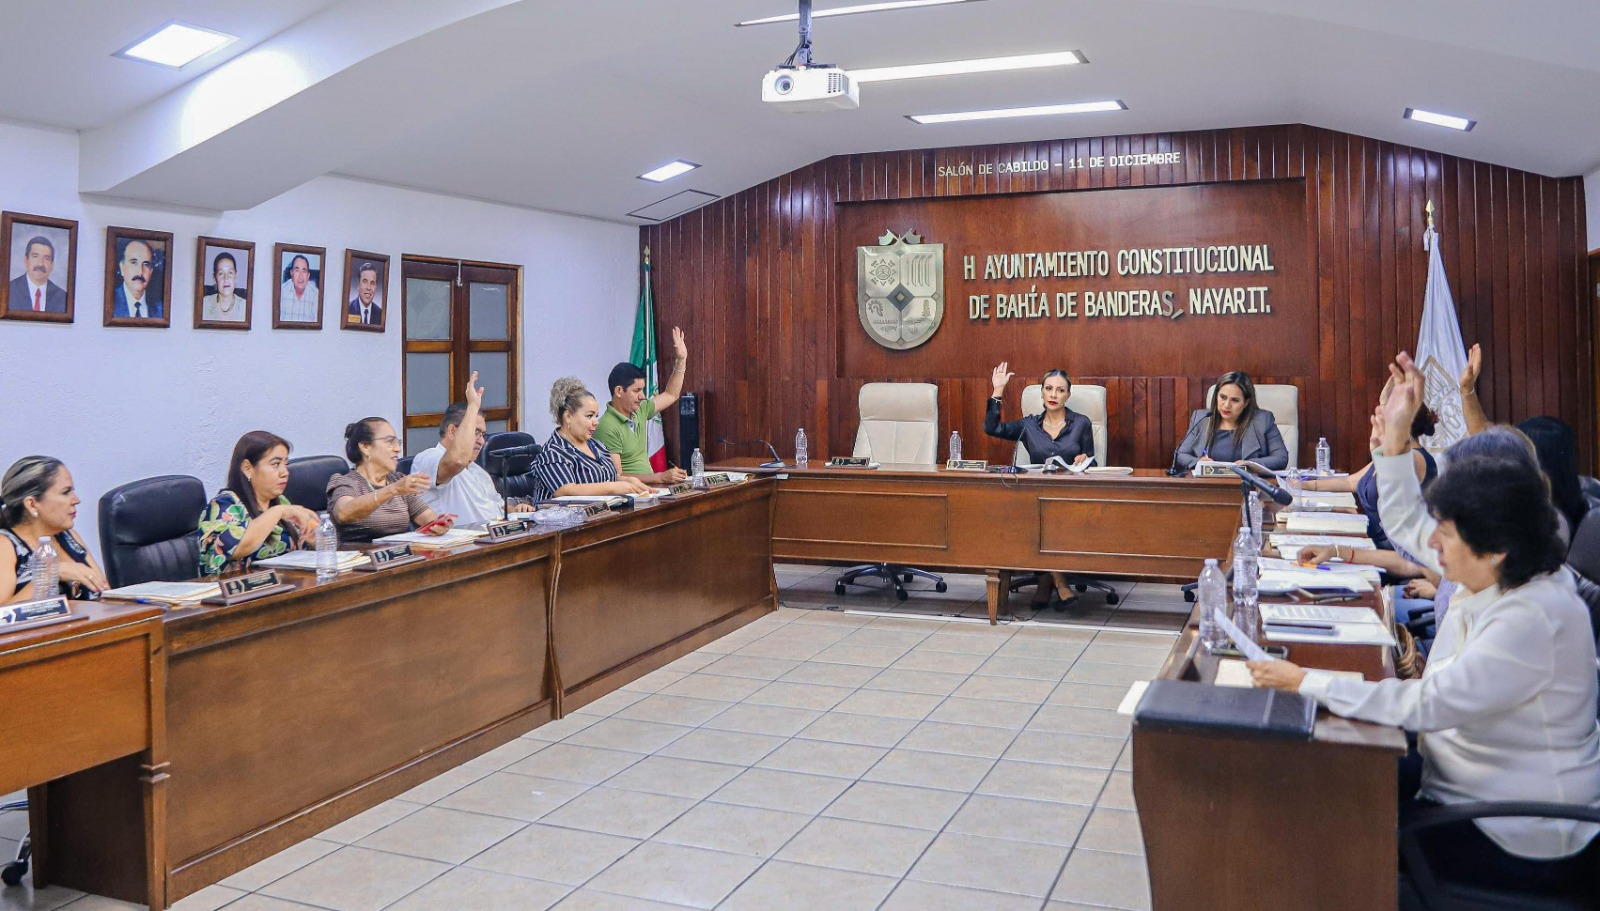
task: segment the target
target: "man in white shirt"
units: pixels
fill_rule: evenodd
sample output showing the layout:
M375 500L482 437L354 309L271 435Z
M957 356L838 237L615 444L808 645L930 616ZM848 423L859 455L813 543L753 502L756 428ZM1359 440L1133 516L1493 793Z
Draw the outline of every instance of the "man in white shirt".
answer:
M503 517L503 501L487 471L474 462L486 439L486 421L480 413L484 389L476 387L478 374L474 371L466 388L466 402L453 403L446 409L440 429L441 443L414 457L411 472L429 476L433 484L420 495L439 515L450 514L457 516L456 524L480 523Z
M309 280L311 272L308 256L296 253L291 262L289 281L284 282L280 290L280 319L287 322L306 323L315 323L319 321L319 290L317 285Z

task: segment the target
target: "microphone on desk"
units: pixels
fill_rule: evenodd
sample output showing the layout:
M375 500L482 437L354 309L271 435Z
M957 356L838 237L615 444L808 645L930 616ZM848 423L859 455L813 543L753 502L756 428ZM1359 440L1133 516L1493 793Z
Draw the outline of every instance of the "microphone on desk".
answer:
M1292 505L1293 501L1292 493L1275 484L1267 482L1259 478L1242 465L1228 465L1229 469L1239 476L1243 481L1280 505L1285 506Z
M763 469L779 469L787 467L786 463L781 459L771 443L763 439L754 439L734 442L722 437L717 437L719 442L729 446L741 446L760 443L765 446L773 458L769 463L762 463L759 467Z

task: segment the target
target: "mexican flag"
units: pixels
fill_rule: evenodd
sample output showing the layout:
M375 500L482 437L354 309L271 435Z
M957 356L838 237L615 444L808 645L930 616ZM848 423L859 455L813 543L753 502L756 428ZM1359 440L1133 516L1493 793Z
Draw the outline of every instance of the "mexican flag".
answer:
M644 251L642 284L629 361L645 371L646 397L652 397L659 392L657 365L657 350L651 284L651 269L649 248ZM649 459L653 472L666 471L667 463L661 418L658 413L650 419L647 426Z

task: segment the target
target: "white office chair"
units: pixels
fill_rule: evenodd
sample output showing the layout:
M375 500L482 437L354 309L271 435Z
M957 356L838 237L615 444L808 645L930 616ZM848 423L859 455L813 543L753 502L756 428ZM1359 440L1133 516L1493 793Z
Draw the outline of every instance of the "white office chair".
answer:
M1106 387L1097 385L1073 384L1066 405L1069 410L1087 416L1091 422L1095 463L1101 466L1107 466L1108 412ZM1107 605L1116 605L1120 599L1114 588L1103 581L1067 574L1067 580L1077 592L1082 593L1091 588L1104 593ZM1021 398L1021 406L1024 417L1041 413L1044 409L1041 384L1033 384L1024 388ZM1039 582L1036 576L1022 574L1014 577L1009 587L1012 592ZM1030 459L1023 444L1019 441L1014 456L1014 464L1028 464Z
M1272 412L1277 426L1288 453L1287 469L1297 467L1299 439L1298 387L1291 384L1256 384L1255 388L1258 407ZM1207 407L1212 401L1216 387L1214 383L1206 392L1204 403Z
M860 389L859 400L860 423L853 451L855 457L867 457L882 464L912 464L932 466L937 464L938 430L937 385L921 383L868 383ZM903 585L918 576L934 581L936 592L947 592L947 585L940 576L922 570L889 563L877 563L851 567L836 581L835 592L840 595L846 594L846 586L863 577L883 578L893 586L897 599L906 600L908 596Z

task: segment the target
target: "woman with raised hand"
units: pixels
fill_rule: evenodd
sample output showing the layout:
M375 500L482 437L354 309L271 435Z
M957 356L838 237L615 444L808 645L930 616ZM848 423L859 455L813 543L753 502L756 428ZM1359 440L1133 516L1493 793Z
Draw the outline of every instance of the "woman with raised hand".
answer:
M267 431L258 430L245 433L237 442L230 459L226 486L209 502L198 523L200 535L199 570L201 576L213 576L229 571L246 569L256 560L279 556L291 550L314 547L319 516L307 508L291 504L283 494L288 482L289 441Z
M60 592L74 599L91 598L109 587L105 577L74 528L79 498L70 472L60 460L38 455L25 457L13 464L0 481L0 548L0 604L21 603L40 597L35 591L29 562L41 539L50 539L58 555Z
M431 485L430 477L422 472L403 476L397 469L402 450L400 438L391 424L380 417L368 417L345 427L345 453L352 466L351 471L330 476L326 491L330 514L336 524L340 542L367 543L379 537L407 532L414 526L426 528L430 534L442 534L452 526L454 516L437 523L438 515L420 496Z

